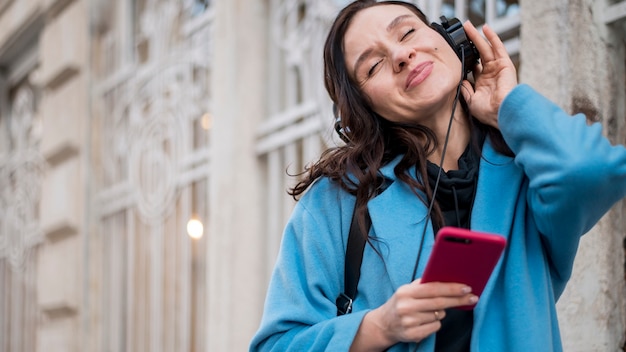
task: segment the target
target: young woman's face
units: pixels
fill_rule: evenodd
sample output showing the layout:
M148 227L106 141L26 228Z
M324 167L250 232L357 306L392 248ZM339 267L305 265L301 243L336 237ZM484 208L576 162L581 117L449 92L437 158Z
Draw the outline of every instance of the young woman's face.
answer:
M348 73L370 100L374 111L390 121L420 123L428 126L433 123L428 119L441 109L449 109L454 98L455 91L461 77L461 63L455 53L442 36L419 19L415 13L400 5L382 5L365 9L355 15L344 37L344 53Z

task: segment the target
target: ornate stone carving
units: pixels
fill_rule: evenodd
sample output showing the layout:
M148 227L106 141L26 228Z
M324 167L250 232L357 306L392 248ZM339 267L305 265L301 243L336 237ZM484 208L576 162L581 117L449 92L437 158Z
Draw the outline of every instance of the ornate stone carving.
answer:
M201 350L206 341L205 327L194 314L202 311L207 297L200 293L206 282L203 240L192 240L185 232L186 221L195 214L205 221L208 217L206 206L202 206L208 197L207 188L209 174L208 131L201 126L202 117L210 114L209 78L211 57L210 53L212 16L206 0L146 0L134 12L120 15L129 21L124 28L134 27L134 55L120 52L108 57L103 49L103 66L109 68L109 75L96 84L96 129L100 134L94 149L100 151L96 173L101 181L96 192L99 230L93 241L99 241L104 261L117 264L104 267L98 277L108 289L95 298L101 302L118 302L100 313L103 317L99 330L109 332L101 350L114 349L124 344L132 349L156 351L178 351ZM120 33L103 33L107 38L117 38ZM117 48L115 40L110 40L110 47ZM139 277L137 280L126 281L128 277Z
M25 85L18 89L12 104L12 110L7 122L9 129L10 149L8 153L0 156L0 259L6 258L12 270L17 271L23 271L32 250L43 238L38 219L38 209L40 197L40 188L45 162L39 151L39 143L41 139L41 123L35 113L35 96L31 87Z

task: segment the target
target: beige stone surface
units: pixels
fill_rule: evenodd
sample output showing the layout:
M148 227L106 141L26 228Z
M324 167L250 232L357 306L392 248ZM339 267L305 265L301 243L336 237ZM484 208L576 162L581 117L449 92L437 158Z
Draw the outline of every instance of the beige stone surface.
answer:
M573 352L600 351L618 351L624 340L620 341L626 330L626 312L624 303L626 296L626 284L623 280L624 274L624 251L622 247L623 232L618 232L610 225L618 214L614 211L604 218L601 222L582 238L580 248L574 266L574 273L565 291L557 305L561 327L564 350Z
M259 165L254 150L257 126L261 117L260 111L266 111L264 92L266 85L264 60L251 60L245 53L254 53L259 58L264 54L267 43L264 7L258 0L216 1L215 38L219 38L214 47L214 67L218 68L212 78L214 124L211 129L211 144L218 147L212 149L211 168L217 170L210 179L210 197L211 219L208 231L210 235L208 243L209 263L209 303L206 313L208 321L208 351L245 351L258 325L259 318L258 313L265 296L265 273L263 263L264 238L258 235L261 222L260 214L260 177L249 177L259 174ZM245 213L245 221L241 220Z
M77 352L82 350L78 348L79 342L80 340L78 335L79 319L72 317L67 317L53 323L44 322L38 332L37 337L37 351L54 352Z
M42 34L40 44L42 61L40 70L38 73L38 80L42 83L44 87L53 88L60 85L83 69L87 63L88 53L88 37L89 29L87 23L87 11L84 2L80 1L76 1L70 5L47 25Z
M50 15L55 16L59 13L64 10L64 7L69 5L70 4L76 0L39 0L39 1L42 5L42 6ZM91 0L86 0L89 1Z
M58 88L46 90L43 95L40 111L44 131L41 144L41 151L46 159L55 163L73 155L78 151L83 141L84 122L88 119L88 88L84 76L76 76Z
M56 238L71 235L77 231L82 220L83 211L84 207L82 194L84 194L80 174L80 170L81 166L78 158L73 158L48 168L43 183L42 188L40 224L46 236Z
M43 245L39 253L38 274L38 302L42 311L50 321L47 324L51 324L53 320L68 316L74 316L78 311L80 304L80 281L82 250L80 236L71 236L58 241L49 241Z
M12 2L4 12L0 13L0 50L5 48L14 38L16 34L20 31L34 18L38 16L41 12L40 0L18 0Z

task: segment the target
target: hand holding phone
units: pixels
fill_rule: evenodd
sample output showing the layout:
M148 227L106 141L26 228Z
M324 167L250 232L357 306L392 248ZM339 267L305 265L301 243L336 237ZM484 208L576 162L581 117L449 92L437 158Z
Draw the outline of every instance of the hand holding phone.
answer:
M441 228L437 234L434 247L420 282L449 282L462 283L471 287L474 294L480 296L506 245L506 239L499 235L473 231L449 226ZM473 309L475 305L456 307L462 309Z

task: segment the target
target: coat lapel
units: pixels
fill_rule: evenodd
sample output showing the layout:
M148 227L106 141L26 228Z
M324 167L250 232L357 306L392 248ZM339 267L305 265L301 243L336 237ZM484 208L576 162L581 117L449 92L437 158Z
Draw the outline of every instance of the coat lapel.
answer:
M377 237L373 243L382 255L385 266L395 290L400 286L411 282L413 270L422 238L423 231L426 220L427 208L422 202L410 189L407 185L396 180L383 192L368 203L368 208L372 221L373 236ZM424 242L421 248L420 264L417 277L421 277L421 272L433 245L434 238L430 221L424 237ZM384 176L395 180L395 176L391 175Z
M500 154L495 151L489 142L486 142L483 149L483 155L481 161L477 189L471 219L471 226L473 230L495 233L508 237L513 222L514 206L519 196L524 174L522 170L514 163L514 159Z
M523 170L514 163L514 159L497 153L488 141L483 148L483 156L481 160L477 190L471 220L473 230L482 231L501 235L509 241L509 236L512 230L515 211L517 206L520 202L518 200L520 196L525 196L522 185L524 178ZM488 302L503 265L502 258L494 269L491 278L484 289L475 311L477 315L482 315L485 305L480 302ZM509 249L505 248L505 252Z

